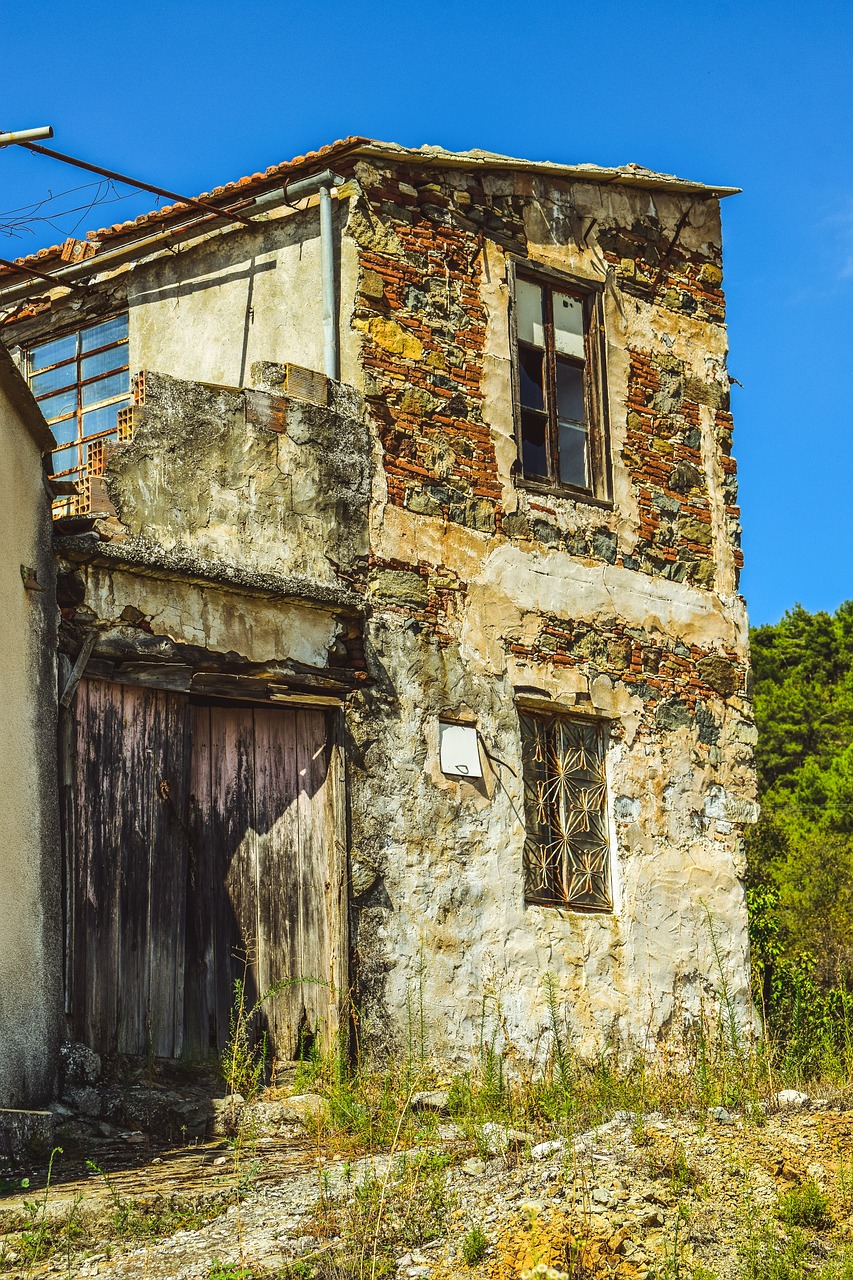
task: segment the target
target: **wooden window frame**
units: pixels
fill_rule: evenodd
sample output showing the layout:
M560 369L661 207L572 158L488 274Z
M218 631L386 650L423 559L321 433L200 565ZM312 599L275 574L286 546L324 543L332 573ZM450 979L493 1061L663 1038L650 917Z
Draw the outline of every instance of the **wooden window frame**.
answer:
M612 510L612 478L605 368L606 346L603 307L603 284L544 267L525 259L510 261L510 332L513 412L517 452L515 478L517 485L531 491L567 497ZM554 292L567 293L582 302L584 329L584 400L587 419L588 463L590 486L585 488L565 483L559 478L559 431L556 407L556 353L554 337L552 301ZM545 357L545 391L548 435L547 444L549 474L547 478L524 476L516 283L519 278L542 287L546 302L544 324L546 338Z

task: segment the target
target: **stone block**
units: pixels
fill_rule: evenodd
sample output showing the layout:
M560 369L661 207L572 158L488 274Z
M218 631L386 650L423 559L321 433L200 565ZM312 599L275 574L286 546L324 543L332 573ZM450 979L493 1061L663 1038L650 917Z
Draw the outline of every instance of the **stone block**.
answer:
M671 698L659 704L655 712L655 718L659 726L666 730L675 730L688 727L692 724L692 716L689 707L684 703L675 698Z
M738 670L729 660L718 654L710 654L700 659L697 665L698 673L701 679L723 698L730 698L741 686L741 676Z
M705 263L701 268L698 274L699 279L702 283L707 284L714 288L719 288L722 283L723 275L722 270L716 264L710 263Z
M466 526L485 533L494 533L496 526L495 512L492 503L485 499L470 499L465 504L463 510L463 518L460 522Z
M713 590L716 578L716 571L713 561L709 560L700 561L692 566L690 577L694 585L701 587L707 590Z
M46 1151L52 1148L54 1141L56 1117L51 1111L8 1109L0 1109L0 1147L13 1154L18 1154L34 1146Z
M526 515L520 512L516 512L503 516L502 526L502 530L507 537L521 539L530 537L530 526Z
M417 572L406 570L381 570L372 583L372 592L375 597L388 603L416 607L422 607L427 602L428 588L426 580Z
M687 494L691 489L700 487L702 483L702 474L696 466L686 461L679 461L669 475L669 487L676 492Z
M608 663L615 671L624 671L631 663L633 651L633 643L628 638L612 642L608 649Z
M372 298L379 299L384 298L384 282L381 276L373 270L366 268L363 272L360 287L360 291L365 295Z
M710 524L693 518L688 517L680 519L679 526L680 535L687 541L702 546L710 546L712 541L712 532Z
M63 1086L80 1086L93 1084L100 1079L102 1067L100 1056L85 1044L66 1042L60 1048L60 1067ZM140 614L140 619L145 616Z
M329 1117L329 1109L328 1102L321 1095L310 1093L299 1095L294 1095L284 1100L282 1105L289 1114L307 1126L315 1125L326 1122Z
M488 1154L494 1156L503 1155L510 1151L522 1151L526 1148L532 1148L536 1143L535 1136L525 1132L517 1130L496 1122L486 1122L482 1129L482 1140Z
M535 538L549 545L558 545L562 540L562 535L559 529L547 521L540 519L534 519L532 522L532 531Z
M422 1091L412 1095L410 1102L410 1109L416 1112L431 1112L437 1114L448 1114L448 1104L449 1094L448 1090L438 1090Z
M593 554L609 563L615 563L617 556L617 537L614 531L603 530L595 533L592 540L592 548Z
M441 516L442 512L441 504L426 490L418 488L408 490L405 503L407 509L417 514L432 516Z

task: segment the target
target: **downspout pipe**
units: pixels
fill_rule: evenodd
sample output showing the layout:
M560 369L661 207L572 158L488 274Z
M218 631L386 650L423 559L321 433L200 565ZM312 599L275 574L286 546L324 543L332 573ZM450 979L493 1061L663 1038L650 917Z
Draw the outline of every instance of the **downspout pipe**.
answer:
M285 187L285 200L291 203L319 193L323 327L323 370L327 377L338 381L339 372L336 293L335 286L331 189L342 185L346 179L330 170L292 182Z

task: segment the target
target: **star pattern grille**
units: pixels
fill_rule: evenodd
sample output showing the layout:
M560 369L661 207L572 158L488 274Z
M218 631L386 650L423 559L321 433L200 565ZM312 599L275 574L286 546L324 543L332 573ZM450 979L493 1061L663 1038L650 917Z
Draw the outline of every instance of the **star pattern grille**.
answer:
M612 908L609 883L609 846L607 834L604 728L600 723L565 716L521 713L525 810L527 830L524 858L526 900L606 912Z

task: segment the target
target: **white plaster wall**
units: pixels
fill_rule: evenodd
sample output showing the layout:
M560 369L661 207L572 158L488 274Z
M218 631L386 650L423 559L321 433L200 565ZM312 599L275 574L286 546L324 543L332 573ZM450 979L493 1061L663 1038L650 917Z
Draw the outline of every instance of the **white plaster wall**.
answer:
M130 272L127 289L130 324L130 369L149 369L179 378L236 387L251 385L250 371L253 361L291 362L321 372L323 347L319 215L316 197L300 212L280 210L263 221L256 232L243 231L227 236L215 235L166 256L160 256ZM341 381L355 383L357 345L349 323L357 270L352 243L341 239L339 227L345 219L345 197L333 202L336 268L338 283Z
M16 411L0 385L0 450L4 459L6 490L0 509L0 641L3 705L0 721L0 1106L24 1105L50 1094L55 1071L61 989L59 893L60 856L55 820L55 600L51 582L52 563L49 548L48 499L43 484L40 451L19 421ZM36 567L45 592L24 590L20 565Z
M257 664L286 658L323 669L328 663L328 650L336 639L338 628L334 619L326 612L301 603L276 601L236 591L183 581L87 566L84 570L87 604L102 622L120 626L123 612L136 609L144 618L153 636L204 648L216 653L232 653Z

